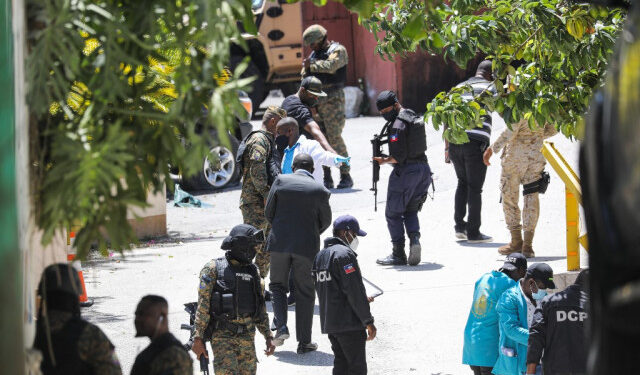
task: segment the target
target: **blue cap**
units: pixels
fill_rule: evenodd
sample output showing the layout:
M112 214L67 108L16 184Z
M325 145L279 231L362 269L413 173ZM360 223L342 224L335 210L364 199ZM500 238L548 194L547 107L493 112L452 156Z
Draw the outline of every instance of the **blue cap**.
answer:
M366 236L367 234L366 232L360 229L360 226L356 218L350 215L344 215L339 217L334 221L333 226L334 230L350 230L355 232L357 236Z

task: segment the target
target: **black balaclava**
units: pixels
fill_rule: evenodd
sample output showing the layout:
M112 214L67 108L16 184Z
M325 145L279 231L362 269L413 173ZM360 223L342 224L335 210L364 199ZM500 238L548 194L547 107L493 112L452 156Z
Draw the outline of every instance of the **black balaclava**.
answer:
M396 94L392 91L386 90L381 92L378 96L376 101L376 105L379 111L383 109L388 107L393 106L397 103L397 99ZM393 122L398 115L398 111L394 108L392 110L382 115L385 120L389 122Z

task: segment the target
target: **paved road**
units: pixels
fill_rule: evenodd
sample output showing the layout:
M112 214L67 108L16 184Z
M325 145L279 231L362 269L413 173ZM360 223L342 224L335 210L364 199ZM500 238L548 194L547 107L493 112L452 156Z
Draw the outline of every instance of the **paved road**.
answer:
M414 267L383 267L375 264L375 259L390 252L390 244L384 217L387 178L391 167L382 167L377 213L373 211L373 197L369 189L371 185L370 138L384 125L380 117L364 117L348 120L343 134L353 159L352 175L355 181L354 189L343 191L334 190L331 199L334 217L348 213L357 217L370 236L362 238L358 252L360 265L366 277L383 288L385 293L371 305L378 329L378 337L368 344L369 374L468 374L470 370L461 364L462 333L470 305L474 281L483 273L499 267L503 259L495 250L509 240L499 200L498 184L500 171L499 158L495 155L485 183L482 231L495 237L495 243L472 245L454 241L452 210L456 180L452 166L444 164L442 136L431 128L428 135L428 154L434 174L436 191L435 200L427 200L421 214L423 254L422 263ZM239 187L212 194L199 195L202 200L214 206L208 209L175 208L168 204L168 226L172 239L163 243L156 242L127 254L85 263L88 294L97 301L93 307L83 310L83 314L103 328L115 345L125 373L129 372L136 354L146 346L148 339L134 339L133 314L136 303L142 295L153 293L165 296L170 302L170 327L180 339L186 341L189 333L178 328L188 317L182 310L182 304L196 299L199 270L209 259L223 255L219 247L222 239L234 225L241 222L241 215L238 209ZM559 178L552 172L552 181L548 191L541 199L541 216L534 245L539 261L548 262L557 272L565 270L564 188ZM296 344L294 339L288 340L272 358L259 354L259 374L330 374L333 357L328 339L320 333L319 320L315 318L313 338L319 343L319 351L300 356L295 354ZM574 166L577 159L577 145L559 135L552 139ZM265 343L259 336L256 341L260 354ZM290 314L288 327L295 328L295 318ZM503 125L495 127L494 138L499 135Z

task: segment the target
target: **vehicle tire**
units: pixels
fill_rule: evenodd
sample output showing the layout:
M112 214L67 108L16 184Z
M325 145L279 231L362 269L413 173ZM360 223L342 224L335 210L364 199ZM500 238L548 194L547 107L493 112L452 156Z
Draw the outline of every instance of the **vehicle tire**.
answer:
M211 147L211 153L217 153L220 158L220 169L216 170L207 157L203 158L199 171L197 174L189 178L183 179L183 184L186 190L196 191L201 190L217 190L225 188L237 183L240 177L240 172L239 167L236 162L236 155L238 150L239 142L233 135L229 134L229 138L231 149L221 144Z

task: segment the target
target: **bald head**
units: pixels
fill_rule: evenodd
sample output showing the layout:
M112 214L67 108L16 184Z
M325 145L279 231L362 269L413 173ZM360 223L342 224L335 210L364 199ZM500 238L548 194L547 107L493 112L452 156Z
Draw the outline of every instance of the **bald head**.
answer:
M486 79L487 80L492 80L492 61L488 60L484 60L479 64L477 69L476 72L476 76L480 76Z
M292 147L298 141L299 135L299 129L297 120L291 117L284 117L277 123L276 130L276 137L281 136L286 136L288 140L289 147Z
M154 338L168 331L168 304L165 298L155 295L147 295L141 299L136 309L134 322L136 330L136 337L147 337Z
M295 156L293 161L292 168L294 172L300 169L308 171L309 173L313 173L314 169L314 163L312 158L310 155L301 153Z

